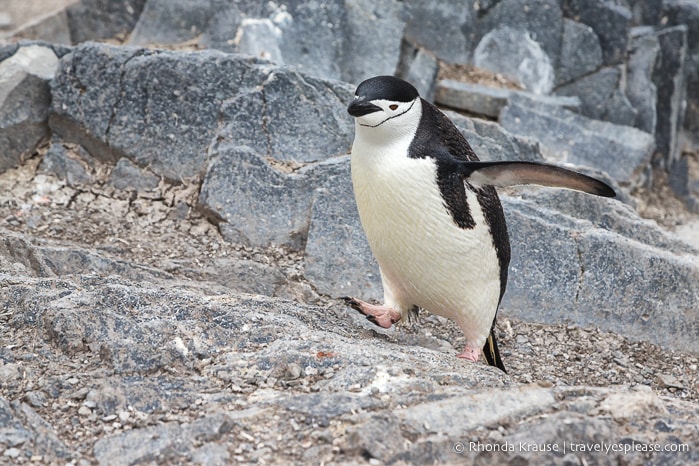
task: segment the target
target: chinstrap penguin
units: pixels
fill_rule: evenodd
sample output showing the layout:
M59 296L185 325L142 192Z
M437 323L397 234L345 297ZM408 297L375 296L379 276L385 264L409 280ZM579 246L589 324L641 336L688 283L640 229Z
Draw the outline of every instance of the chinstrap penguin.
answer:
M463 352L456 356L477 362L482 351L488 363L505 371L495 339L495 322L498 307L506 288L510 255L510 246L504 214L495 187L529 184L568 188L606 197L615 197L614 190L601 181L567 169L539 163L510 161L498 162L481 162L463 136L445 114L419 96L417 90L407 82L393 76L377 76L360 83L347 111L355 119L355 136L351 152L351 173L356 202L363 228L372 251L379 265L384 293L384 303L378 306L350 297L344 298L348 305L366 315L369 320L384 328L409 317L418 307L453 320L463 332L467 342Z

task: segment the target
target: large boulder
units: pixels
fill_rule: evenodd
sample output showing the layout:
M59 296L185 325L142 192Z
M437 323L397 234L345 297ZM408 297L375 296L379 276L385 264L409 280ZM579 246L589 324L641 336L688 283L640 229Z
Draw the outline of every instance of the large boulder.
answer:
M349 93L346 86L302 77L294 71L278 70L256 59L214 51L189 54L93 44L81 45L62 60L58 74L52 84L51 129L65 140L81 144L96 158L111 162L125 156L140 166L149 166L154 173L171 180L200 176L206 171L209 145L216 139L234 140L238 145L252 144L266 156L286 161L308 161L320 159L329 153L344 152L348 146L351 128L350 123L340 116ZM304 124L317 119L324 129L323 134ZM286 111L291 102L297 103L295 112ZM334 134L334 142L328 142L327 134ZM321 134L324 145L319 151Z

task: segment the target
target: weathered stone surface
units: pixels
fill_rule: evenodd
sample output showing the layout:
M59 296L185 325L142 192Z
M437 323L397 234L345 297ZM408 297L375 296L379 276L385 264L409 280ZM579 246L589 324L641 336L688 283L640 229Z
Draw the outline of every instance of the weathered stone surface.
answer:
M553 87L554 79L553 62L539 44L532 39L529 32L505 26L500 26L484 35L474 51L473 63L478 67L503 75L518 82L530 91L537 94L549 94Z
M402 1L388 0L345 0L344 4L347 11L347 24L344 31L345 41L342 48L342 71L338 78L344 81L357 84L361 81L374 75L394 74L399 63L401 46L406 26L407 14ZM381 30L381 40L376 40L376 32Z
M89 170L90 156L84 149L78 146L72 151L67 150L66 146L58 138L54 138L51 142L51 144L43 159L40 167L42 172L54 174L71 186L79 184L88 184L92 179ZM79 157L73 157L74 151L78 153Z
M483 160L511 160L542 161L543 159L537 143L528 138L521 138L514 135L505 130L499 125L495 123L475 118L468 118L454 112L447 111L446 113L465 137L478 156Z
M567 19L563 19L563 31L560 55L558 63L556 67L556 85L564 84L597 70L602 65L602 53L598 38L593 29L586 25Z
M686 107L684 121L684 127L691 131L694 136L695 140L699 140L699 4L686 0L671 0L663 3L663 13L667 19L667 25L687 25L687 44L688 50L685 63L686 95Z
M91 40L108 39L120 34L127 34L132 31L144 7L146 0L81 0L66 8L69 23L71 42L77 44Z
M46 139L49 135L47 121L50 96L48 83L53 77L58 64L58 58L50 48L37 45L28 45L17 48L12 55L0 62L0 172L18 165L23 157L33 151L42 140Z
M209 0L194 2L173 2L151 0L147 4L143 14L130 40L131 44L144 45L151 43L170 44L195 39L201 34L203 45L231 52L239 52L271 60L279 64L292 65L307 74L329 79L342 79L349 82L357 82L371 75L393 73L398 63L400 46L405 25L403 3L393 0L370 1L362 0L335 0L328 2L297 1L281 5L248 1L231 3L218 0ZM381 41L374 40L376 30L381 30Z
M613 93L607 105L602 119L618 125L629 126L633 126L637 116L637 112L626 95L621 89L617 88Z
M629 3L633 16L633 23L639 25L656 25L661 23L664 10L664 4L669 3L662 0L631 0Z
M539 208L520 200L505 198L505 211L508 222L513 251L508 288L502 303L503 309L516 315L524 315L525 309L535 312L539 318L549 322L561 319L567 319L586 325L594 321L599 325L603 321L612 331L620 331L635 338L649 338L663 345L677 345L678 338L684 341L681 345L697 346L687 339L699 324L696 320L686 320L685 307L699 298L699 288L693 285L678 290L676 283L697 283L699 264L694 256L683 251L680 242L674 245L681 253L668 252L653 244L645 244L637 241L654 238L653 232L642 238L637 232L635 241L616 232L590 227L589 220L573 220L563 208L560 212ZM555 299L561 306L556 309L566 310L559 315L551 314L545 303ZM603 204L616 202L595 200L599 210L605 209ZM556 274L545 274L544 269L557 270ZM622 223L622 231L633 227Z
M629 33L631 26L632 16L631 12L625 5L612 2L602 2L587 0L567 0L561 3L564 16L587 25L593 29L599 38L603 56L603 64L608 65L615 65L624 61L628 47Z
M219 414L200 419L189 424L169 423L164 425L132 430L123 434L102 439L95 443L94 450L95 457L100 464L121 465L127 466L133 464L146 461L156 457L162 460L175 460L186 456L197 443L212 444L224 434L231 430L233 420L224 414Z
M238 52L272 61L279 64L284 64L284 58L280 48L282 37L282 31L273 21L267 18L259 19L247 18L242 20L238 30Z
M241 144L251 143L264 154L282 160L312 161L346 151L350 140L351 122L342 113L350 95L349 86L317 80L291 71L277 70L249 58L209 51L188 55L178 53L114 47L97 44L87 44L79 47L62 61L61 70L53 83L51 128L66 140L79 143L99 160L114 161L125 156L141 166L148 166L157 175L174 180L202 175L206 168L208 147L214 137L239 139ZM304 123L319 119L324 120L324 132ZM287 106L295 103L295 112L287 112ZM245 119L245 127L232 124ZM328 140L328 133L335 138Z
M108 182L118 189L150 190L156 187L160 179L148 171L140 168L127 159L123 158L117 161L110 175Z
M56 11L23 25L12 33L12 39L40 40L52 43L69 45L72 44L69 22L67 13L65 9L61 9Z
M422 98L433 102L435 93L435 83L439 69L439 65L436 57L430 52L423 48L414 46L407 41L403 41L401 52L401 60L396 71L396 75L413 84L417 89Z
M148 0L143 3L142 12L137 18L137 23L133 26L133 30L128 39L128 44L133 45L164 44L176 44L193 39L205 32L209 23L215 20L217 13L224 9L226 2L219 0L199 0L195 1L179 0ZM236 17L236 21L225 24L230 28L229 33L234 37L240 18ZM223 16L228 20L234 19L227 15Z
M473 84L449 80L441 80L438 84L435 99L436 103L455 109L464 110L474 114L492 117L498 117L502 109L507 103L510 96L519 94L536 101L551 105L557 105L571 109L576 109L580 107L580 100L577 96L565 97L540 95L531 93L501 88L496 88L477 84Z
M657 119L656 107L657 103L657 88L652 79L653 70L660 50L657 36L652 30L637 30L632 39L627 67L626 94L637 112L633 126L654 135Z
M557 107L545 106L529 101L512 99L507 107L501 112L500 121L504 128L516 135L535 138L542 144L541 151L549 160L593 167L607 173L623 186L632 186L638 182L638 176L648 164L654 149L654 142L652 136L637 129L594 120Z
M668 169L680 158L680 150L677 139L678 131L682 126L683 122L685 95L685 58L687 51L687 28L684 24L659 31L657 35L659 47L659 55L653 70L652 78L657 90L657 100L656 109L658 118L655 130L656 148L663 158L662 166Z
M602 69L556 89L556 94L563 96L576 96L581 99L580 113L592 119L602 120L607 115L614 93L618 90L621 71L618 67L601 68Z
M4 449L3 457L16 457L25 452L30 451L36 455L45 455L53 458L65 460L72 456L70 451L59 438L57 433L46 420L41 417L28 405L18 400L11 402L0 396L0 418L3 428L0 429L0 448ZM8 455L7 450L15 448L17 455Z
M203 207L222 219L225 223L218 226L226 239L253 245L265 245L274 244L287 245L298 249L302 247L308 231L311 200L311 187L303 175L283 173L272 168L264 158L255 151L238 146L217 145L212 151L210 165L201 189L200 200Z
M450 0L442 0L426 2L417 0L410 0L407 4L411 18L407 24L405 32L406 37L410 42L433 52L439 58L451 63L470 63L472 58L472 51L475 47L476 43L472 37L475 24L474 6L475 2L463 2L456 9Z
M563 18L559 2L555 0L502 0L494 3L492 7L485 10L478 22L479 42L488 32L504 27L530 34L523 40L534 41L541 47L551 66L559 60L563 27ZM517 48L522 46L512 41L510 45ZM521 66L528 66L525 62ZM526 46L531 49L531 44Z
M496 424L505 419L522 416L531 416L549 407L555 403L555 399L552 390L535 386L521 387L517 390L495 391L488 393L480 393L465 397L451 398L424 403L420 405L395 412L397 416L403 423L404 429L409 432L421 432L426 428L431 431L442 433L454 438L464 437L468 431L482 425L489 425ZM484 409L487 404L482 401L492 395L498 400L497 409ZM467 419L454 415L454 413L470 413Z

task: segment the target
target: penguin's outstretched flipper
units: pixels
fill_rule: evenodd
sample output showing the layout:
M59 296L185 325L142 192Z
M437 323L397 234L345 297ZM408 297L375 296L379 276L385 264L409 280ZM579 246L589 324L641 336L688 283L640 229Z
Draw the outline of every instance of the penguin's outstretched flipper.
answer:
M533 162L509 161L486 162L480 161L458 161L456 168L457 172L470 184L476 186L484 186L489 185L497 187L503 187L530 184L571 189L605 197L615 197L616 193L609 185L595 178L567 169L558 166Z

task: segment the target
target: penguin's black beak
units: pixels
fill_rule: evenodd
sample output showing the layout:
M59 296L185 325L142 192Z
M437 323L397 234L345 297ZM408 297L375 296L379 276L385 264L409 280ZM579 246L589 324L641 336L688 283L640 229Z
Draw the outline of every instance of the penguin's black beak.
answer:
M347 110L350 115L354 117L360 117L377 111L381 111L381 108L362 98L355 98L348 106Z

